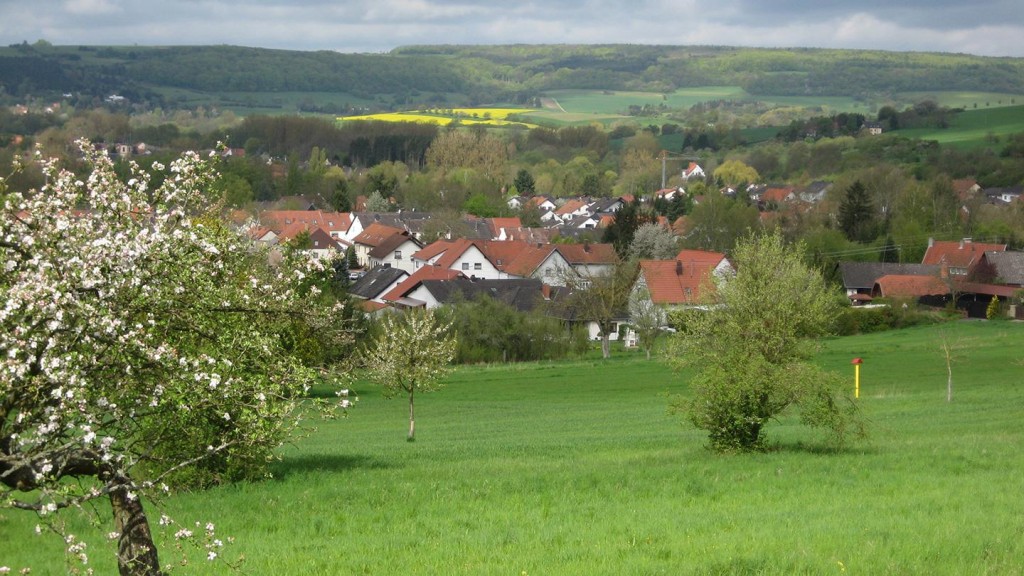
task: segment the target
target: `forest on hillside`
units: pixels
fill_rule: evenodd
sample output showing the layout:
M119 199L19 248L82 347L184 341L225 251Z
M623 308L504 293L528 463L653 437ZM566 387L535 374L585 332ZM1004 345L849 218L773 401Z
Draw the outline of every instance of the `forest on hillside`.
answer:
M63 95L86 101L118 94L140 105L168 109L177 106L175 91L240 94L298 92L331 92L374 103L377 109L408 106L477 105L500 103L531 103L546 91L565 89L633 90L667 94L683 87L736 85L755 97L801 96L870 98L898 92L956 91L1024 94L1024 59L984 57L954 54L812 49L774 49L680 46L594 45L414 46L398 48L387 54L347 54L325 51L309 52L223 46L157 47L133 46L56 46L44 42L0 47L0 100Z

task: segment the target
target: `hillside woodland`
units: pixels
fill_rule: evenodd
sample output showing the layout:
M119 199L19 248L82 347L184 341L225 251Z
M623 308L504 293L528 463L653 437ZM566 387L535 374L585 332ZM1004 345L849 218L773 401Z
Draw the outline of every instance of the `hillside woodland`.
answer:
M72 93L74 99L99 99L116 93L129 101L167 109L187 100L181 91L232 94L242 101L257 99L246 95L292 92L347 94L354 101L375 101L377 105L428 107L444 105L479 105L500 102L527 103L548 91L563 89L625 90L664 93L687 87L736 85L755 97L788 96L838 96L863 98L903 92L972 91L1013 94L1024 94L1024 59L982 57L958 54L898 53L879 51L672 46L607 45L421 46L402 47L386 54L343 54L329 51L305 52L224 46L148 47L54 46L43 41L0 48L0 83L6 96L22 97Z

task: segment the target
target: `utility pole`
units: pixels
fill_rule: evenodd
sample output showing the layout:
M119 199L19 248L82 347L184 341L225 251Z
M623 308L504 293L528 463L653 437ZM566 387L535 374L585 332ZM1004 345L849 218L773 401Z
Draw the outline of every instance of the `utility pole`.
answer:
M666 163L668 154L666 150L662 150L660 156L662 164L662 176L661 189L665 189L667 185L666 172Z

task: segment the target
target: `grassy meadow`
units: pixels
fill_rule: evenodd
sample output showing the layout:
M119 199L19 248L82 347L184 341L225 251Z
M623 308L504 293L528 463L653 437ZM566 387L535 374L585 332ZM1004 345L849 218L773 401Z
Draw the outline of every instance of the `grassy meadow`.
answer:
M859 405L870 424L871 438L837 454L822 448L815 435L787 416L767 430L775 450L761 455L716 455L704 449L704 435L666 412L670 395L687 394L686 375L673 373L662 360L646 361L641 353L617 350L611 360L590 359L568 362L459 368L444 390L417 398L417 442L406 443L407 403L383 399L376 387L357 383L360 400L348 418L316 423L318 429L285 450L271 480L176 496L148 509L154 522L162 510L183 521L216 522L218 537L233 536L222 557L241 558L244 573L324 575L495 574L1021 574L1024 554L1024 363L1020 354L1024 323L958 322L953 324L826 340L816 361L853 379L852 357L863 357ZM36 519L24 512L4 511L0 517L0 565L44 575L63 571L60 541L31 533ZM74 532L90 536L92 563L100 574L114 573L111 548L101 537L112 528L75 526ZM942 331L957 345L953 403L946 403L946 367L938 348ZM178 573L223 574L230 570L198 550L184 549L190 563ZM181 559L164 528L156 528L165 565Z
M897 133L904 137L926 140L935 140L942 144L962 148L973 148L996 145L1008 135L1024 132L1024 105L1010 106L969 108L952 118L949 129L915 129L901 130Z

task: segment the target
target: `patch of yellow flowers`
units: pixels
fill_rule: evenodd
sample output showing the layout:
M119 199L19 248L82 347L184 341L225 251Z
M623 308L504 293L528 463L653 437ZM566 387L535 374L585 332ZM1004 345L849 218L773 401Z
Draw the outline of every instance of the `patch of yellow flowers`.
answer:
M456 121L463 125L483 124L493 126L505 126L517 124L529 127L536 127L528 123L509 121L508 117L512 115L532 112L532 109L504 108L453 108L451 109L438 109L385 113L357 116L341 117L337 119L344 121L359 120L368 120L392 122L408 122L429 123L446 126Z

